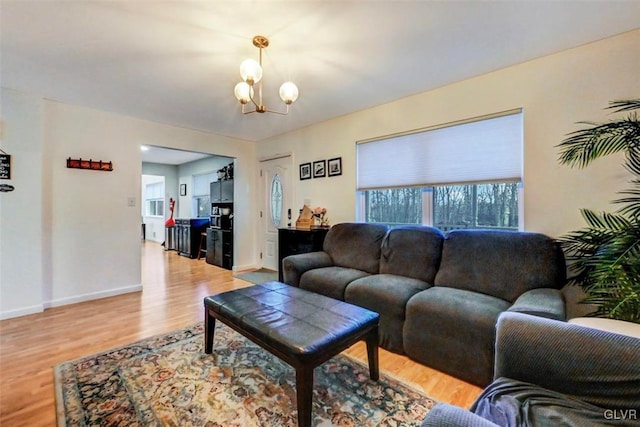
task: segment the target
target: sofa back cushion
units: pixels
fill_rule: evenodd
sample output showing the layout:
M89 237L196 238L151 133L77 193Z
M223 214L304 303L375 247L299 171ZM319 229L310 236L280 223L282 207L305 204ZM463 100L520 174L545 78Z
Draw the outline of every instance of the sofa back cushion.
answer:
M435 285L451 287L479 292L513 302L518 296L531 289L546 287L551 288L561 288L566 282L566 268L564 256L558 242L542 234L535 233L489 230L454 230L445 235L441 264L435 280Z
M328 232L324 240L323 249L331 258L335 266L357 269L371 274L375 274L379 272L379 265L382 241L388 230L388 226L380 224L358 223L341 223L333 226Z
M382 252L380 262L380 274L391 274L409 277L433 284L440 262L444 236L440 230L431 227L421 226L405 226L392 228L387 234L382 244Z

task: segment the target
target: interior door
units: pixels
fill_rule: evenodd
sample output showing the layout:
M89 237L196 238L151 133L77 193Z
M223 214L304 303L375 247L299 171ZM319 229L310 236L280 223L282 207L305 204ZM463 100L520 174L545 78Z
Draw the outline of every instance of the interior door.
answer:
M292 217L292 156L286 156L261 162L261 172L262 204L261 217L263 234L262 255L262 267L278 271L280 267L278 263L278 229L289 226L296 219Z

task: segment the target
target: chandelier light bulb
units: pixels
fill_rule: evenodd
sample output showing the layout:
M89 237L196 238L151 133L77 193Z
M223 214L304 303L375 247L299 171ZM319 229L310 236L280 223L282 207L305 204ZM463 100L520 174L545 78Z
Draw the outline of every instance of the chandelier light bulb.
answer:
M252 85L260 81L262 77L262 68L258 62L252 59L246 59L241 63L240 68L240 73L243 80L249 84Z
M247 83L243 81L237 84L234 89L234 93L236 97L241 104L246 104L250 101L253 96L253 88Z
M297 86L292 82L289 81L282 84L279 91L279 94L283 102L284 102L288 105L291 104L297 100L299 93Z
M298 87L292 82L288 81L282 84L279 90L279 94L286 107L284 111L280 111L267 108L263 102L263 94L262 81L263 71L262 66L263 50L269 46L269 39L260 35L256 35L252 41L254 46L259 49L259 62L252 59L247 59L242 62L240 66L240 73L243 81L237 84L234 89L234 94L242 106L241 109L242 114L261 113L273 113L283 115L289 114L289 105L296 101L299 95ZM254 89L257 95L257 99L254 95ZM246 109L247 103L251 105Z

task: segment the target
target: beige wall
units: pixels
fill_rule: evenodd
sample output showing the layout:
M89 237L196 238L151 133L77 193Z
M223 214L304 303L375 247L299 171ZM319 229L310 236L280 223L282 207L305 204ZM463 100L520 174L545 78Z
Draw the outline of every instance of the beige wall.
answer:
M43 310L43 303L42 299L46 267L44 254L51 235L43 228L43 205L45 201L40 191L46 174L43 159L42 123L43 111L42 100L36 97L18 92L3 89L0 94L1 99L2 134L0 148L12 156L11 165L11 179L0 183L14 185L15 191L0 194L0 318L39 312Z
M257 145L256 153L258 158L285 152L293 153L295 167L305 162L342 156L343 176L303 181L294 180L294 212L301 207L305 199L312 199L312 206L326 206L333 223L354 220L356 215L355 182L355 141L362 140L517 108L524 109L524 229L557 236L583 225L579 212L579 208L607 209L617 190L623 189L629 177L620 166L620 158L601 160L583 171L557 164L558 150L555 146L562 141L566 134L579 128L574 122L587 120L600 121L608 119L604 109L611 100L640 97L640 80L637 73L640 68L640 30L501 70L377 107L352 114L263 141Z
M236 223L244 232L237 234L235 260L236 265L254 265L254 238L250 213L254 178L254 143L187 129L175 127L47 100L2 88L2 114L4 125L3 149L14 156L14 175L9 183L16 187L16 191L2 194L0 209L0 233L2 237L0 257L0 319L40 311L44 308L139 290L141 286L140 221L141 167L140 145L148 144L208 153L236 158L237 208ZM100 172L66 168L65 161L67 157L111 161L115 164L113 172ZM126 205L130 197L136 199L134 208Z

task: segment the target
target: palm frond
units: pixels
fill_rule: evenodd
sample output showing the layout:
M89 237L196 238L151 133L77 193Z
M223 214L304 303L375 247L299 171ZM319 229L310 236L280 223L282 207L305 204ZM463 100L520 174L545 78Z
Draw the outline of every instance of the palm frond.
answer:
M558 145L561 150L559 160L561 164L568 164L569 166L584 167L591 163L595 159L619 152L627 151L640 145L640 123L636 120L630 118L625 120L601 124L586 122L581 122L592 127L583 129L570 133L568 138Z
M636 189L625 190L618 193L618 194L626 196L612 201L613 204L625 205L616 211L618 214L623 215L634 221L640 221L640 188Z
M599 214L593 211L586 209L582 209L581 213L588 225L592 228L597 228L615 231L622 230L630 225L630 221L624 216L617 214L604 212Z
M633 146L626 153L626 158L625 167L628 171L637 176L640 176L640 147Z
M631 110L640 109L640 100L636 99L632 99L630 100L618 100L610 102L608 109L612 109L616 112L630 111Z

